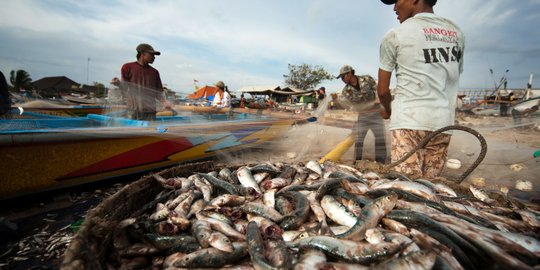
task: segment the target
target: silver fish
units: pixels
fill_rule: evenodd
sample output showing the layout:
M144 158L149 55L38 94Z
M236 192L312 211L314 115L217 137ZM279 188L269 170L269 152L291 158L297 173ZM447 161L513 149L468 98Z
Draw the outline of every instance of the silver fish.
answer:
M212 231L208 240L208 241L212 247L217 248L217 249L226 252L231 253L235 250L230 240L223 233L216 231Z
M327 216L329 218L333 221L341 225L344 225L349 227L353 227L357 220L357 218L348 211L346 209L343 205L336 200L333 196L329 195L325 195L321 200L320 204Z
M246 166L239 168L237 171L237 176L242 186L246 187L250 187L252 188L260 194L262 194L263 193L253 177L252 173L251 172Z

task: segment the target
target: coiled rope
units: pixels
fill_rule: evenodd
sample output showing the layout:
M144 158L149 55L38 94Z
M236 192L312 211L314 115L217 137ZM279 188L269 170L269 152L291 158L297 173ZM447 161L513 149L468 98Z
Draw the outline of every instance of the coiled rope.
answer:
M405 155L398 160L384 167L390 168L394 167L399 164L406 160L411 156L417 151L422 148L433 138L439 134L446 131L451 130L460 130L465 131L473 135L479 140L481 145L481 149L480 153L477 158L465 172L455 181L459 184L478 166L485 157L487 150L487 143L484 137L474 129L467 127L454 125L450 125L439 129L433 132L424 138L415 148Z

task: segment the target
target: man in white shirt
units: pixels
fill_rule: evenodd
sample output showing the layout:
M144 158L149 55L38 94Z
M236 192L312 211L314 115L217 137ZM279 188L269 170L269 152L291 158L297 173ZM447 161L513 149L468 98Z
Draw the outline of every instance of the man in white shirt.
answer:
M438 0L381 0L385 5L393 4L400 25L390 30L384 37L380 47L380 64L378 76L378 93L382 107L381 116L385 119L390 118L390 127L392 138L391 158L394 163L418 145L421 140L437 129L454 124L456 98L459 85L459 77L463 69L464 35L458 26L452 22L433 13L433 7ZM438 177L444 166L451 134L438 134L425 147L394 168L400 172L427 177ZM396 73L396 87L392 95L389 88L392 72Z
M231 96L227 87L221 80L216 83L216 87L218 87L218 91L216 92L212 106L219 108L230 108L231 106Z

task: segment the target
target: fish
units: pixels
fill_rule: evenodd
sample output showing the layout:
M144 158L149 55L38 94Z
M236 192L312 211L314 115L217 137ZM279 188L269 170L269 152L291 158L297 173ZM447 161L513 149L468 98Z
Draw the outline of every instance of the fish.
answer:
M242 260L248 255L246 242L233 242L233 252L225 252L212 247L201 249L188 254L179 252L170 255L166 257L163 263L164 268L172 267L189 268L206 268L204 267L216 268L235 263Z
M256 222L250 221L248 224L246 234L246 239L248 252L252 263L255 269L289 269L286 267L278 267L270 263L265 256L265 252L264 243L258 226Z
M273 208L275 207L275 194L277 190L278 189L268 189L270 190L266 190L263 195L263 203L267 206Z
M275 222L279 222L283 219L283 215L273 208L268 207L265 205L260 203L250 202L249 202L240 207L240 208L243 212L247 213L260 215L269 219Z
M326 195L321 199L320 204L327 217L331 220L338 224L347 226L352 228L356 224L357 218L348 211L346 209L343 205L336 200L332 195Z
M392 210L396 204L398 197L396 193L391 193L391 194L377 198L372 202L364 207L361 214L356 220L355 224L352 226L350 230L342 234L336 235L336 237L344 239L355 240L359 241L365 238L365 231L376 226L384 216Z
M234 227L222 221L213 218L209 218L198 214L196 215L197 219L203 220L208 222L213 230L216 230L224 234L229 237L233 238L233 241L238 241L245 240L245 236L237 231Z
M234 248L231 241L222 233L218 231L212 231L209 238L208 239L209 245L217 249L225 252L232 253L234 250Z
M193 222L192 227L192 233L202 248L208 248L210 245L210 237L212 232L211 228L210 223L204 220L198 219Z
M263 194L259 186L253 177L253 176L249 168L248 168L244 166L240 168L239 168L236 173L239 180L242 186L252 188L259 194Z
M340 259L348 262L364 264L370 264L388 259L391 256L403 248L404 247L400 244L385 242L378 244L371 244L364 242L355 241L340 239L328 236L313 236L286 243L291 247L303 249L316 249L324 252L328 256Z
M295 202L294 211L290 214L284 217L280 221L279 225L285 230L296 229L302 225L308 217L310 208L309 200L300 192L291 191L289 192L280 193L279 196L286 197Z
M323 175L323 169L319 162L318 162L314 160L311 160L306 163L305 167L318 174L319 175Z

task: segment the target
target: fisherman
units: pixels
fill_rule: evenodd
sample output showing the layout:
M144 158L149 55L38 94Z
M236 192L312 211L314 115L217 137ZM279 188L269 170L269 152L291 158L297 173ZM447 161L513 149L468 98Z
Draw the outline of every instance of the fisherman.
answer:
M163 87L158 70L151 66L155 59L155 55L160 55L160 51L155 51L151 45L143 43L136 46L137 56L136 54L137 61L124 64L121 69L121 81L115 77L110 83L117 86L126 94L128 115L131 119L140 120L155 120L156 114L156 105L155 101L159 100L165 108L169 108L173 105L163 97Z
M423 139L434 131L443 127L454 125L456 99L460 75L463 69L464 35L458 26L449 20L434 14L433 8L437 0L381 0L384 4L393 5L400 24L385 34L380 46L380 66L378 74L378 93L382 107L380 113L384 119L390 118L391 142L391 158L394 163L415 148ZM439 175L444 167L451 135L442 133L433 138L430 142L405 161L394 167L399 172L427 177L434 177ZM396 86L393 94L389 89L392 73L396 71Z
M317 90L316 94L317 102L317 107L321 105L326 96L325 87L321 87Z
M384 121L379 114L378 109L379 107L376 95L376 81L369 75L355 75L355 70L349 65L344 65L340 70L337 79L341 78L345 85L336 102L341 107L356 111L358 114L356 128L357 135L355 144L354 157L355 160L362 160L364 141L369 130L371 130L375 138L375 160L380 163L385 163L387 156L385 137Z
M514 94L513 92L508 95L509 96L503 97L501 97L500 106L500 116L508 116L508 109L511 105L514 99Z

